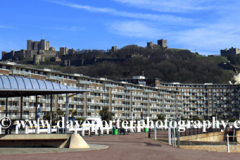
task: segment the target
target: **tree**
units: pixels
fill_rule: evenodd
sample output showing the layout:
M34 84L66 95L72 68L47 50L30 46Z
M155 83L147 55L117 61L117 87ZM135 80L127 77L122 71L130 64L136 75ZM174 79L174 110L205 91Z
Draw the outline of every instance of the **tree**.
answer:
M108 121L113 119L114 114L113 113L108 111L108 107L104 107L100 112L100 117L101 115L102 120L104 120Z
M69 110L69 117L71 114L71 117L75 117L73 116L77 115L77 111L75 110Z
M188 120L188 118L184 118L186 117L181 116L181 120Z
M48 113L44 115L43 118L44 120L48 120L50 123L50 113L52 112L46 112ZM54 125L55 121L57 121L57 114L55 113L53 113L52 118L52 122Z
M158 114L158 119L161 120L165 120L165 115L164 114L160 114L159 116Z
M51 57L50 60L50 62L55 62L56 58L55 57Z
M193 119L195 121L199 120L200 121L202 122L202 119L197 116L194 116Z
M229 122L234 122L239 119L232 117L230 119L229 117Z

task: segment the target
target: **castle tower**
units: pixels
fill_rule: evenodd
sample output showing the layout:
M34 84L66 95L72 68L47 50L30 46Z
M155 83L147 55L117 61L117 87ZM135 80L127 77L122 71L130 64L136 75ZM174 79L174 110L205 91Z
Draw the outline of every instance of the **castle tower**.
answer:
M67 47L60 47L60 53L61 55L65 55L69 52L68 51Z
M149 48L153 49L153 43L151 42L147 42L147 48Z
M2 60L4 56L4 55L8 53L6 51L2 51Z
M27 50L32 50L33 47L32 40L27 40Z
M44 50L46 50L46 40L45 39L41 39L40 44L40 45L39 49Z
M31 50L38 50L39 48L39 42L35 41L34 43L33 41L33 49Z
M117 51L117 46L112 46L112 51L114 51L112 52Z
M50 50L50 41L47 41L46 44L46 50Z
M162 47L166 48L167 46L167 40L160 39L159 41L158 39L158 45L160 45Z

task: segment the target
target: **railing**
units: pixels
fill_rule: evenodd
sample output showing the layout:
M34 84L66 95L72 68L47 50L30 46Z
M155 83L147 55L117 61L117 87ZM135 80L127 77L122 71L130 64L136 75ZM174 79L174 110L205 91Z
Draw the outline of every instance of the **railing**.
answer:
M19 107L12 106L8 106L8 110L19 110Z
M63 77L59 77L48 75L50 76L46 76L46 79L52 80L63 81L64 81L64 78Z
M31 76L31 73L23 71L12 69L11 71L10 69L10 74L15 75L20 75L27 76Z

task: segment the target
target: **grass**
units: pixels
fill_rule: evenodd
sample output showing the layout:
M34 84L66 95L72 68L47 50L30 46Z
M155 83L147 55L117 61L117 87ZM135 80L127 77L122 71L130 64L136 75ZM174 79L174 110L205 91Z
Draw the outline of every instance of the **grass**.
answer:
M217 64L221 63L222 62L227 62L227 60L228 62L227 57L217 56L213 57L197 57L204 60L206 60L211 61Z
M176 53L181 50L185 50L183 49L171 48L167 49L168 50L172 51L170 52Z

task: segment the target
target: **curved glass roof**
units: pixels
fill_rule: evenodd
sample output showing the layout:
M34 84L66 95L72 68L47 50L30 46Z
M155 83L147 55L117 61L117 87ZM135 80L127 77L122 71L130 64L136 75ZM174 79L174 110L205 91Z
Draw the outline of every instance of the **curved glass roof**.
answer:
M64 85L57 83L49 81L46 81L38 79L28 78L24 77L12 76L0 75L0 97L6 97L6 93L10 96L17 96L24 95L22 96L30 95L34 95L53 94L72 93L79 93L89 91L91 90L82 90Z

